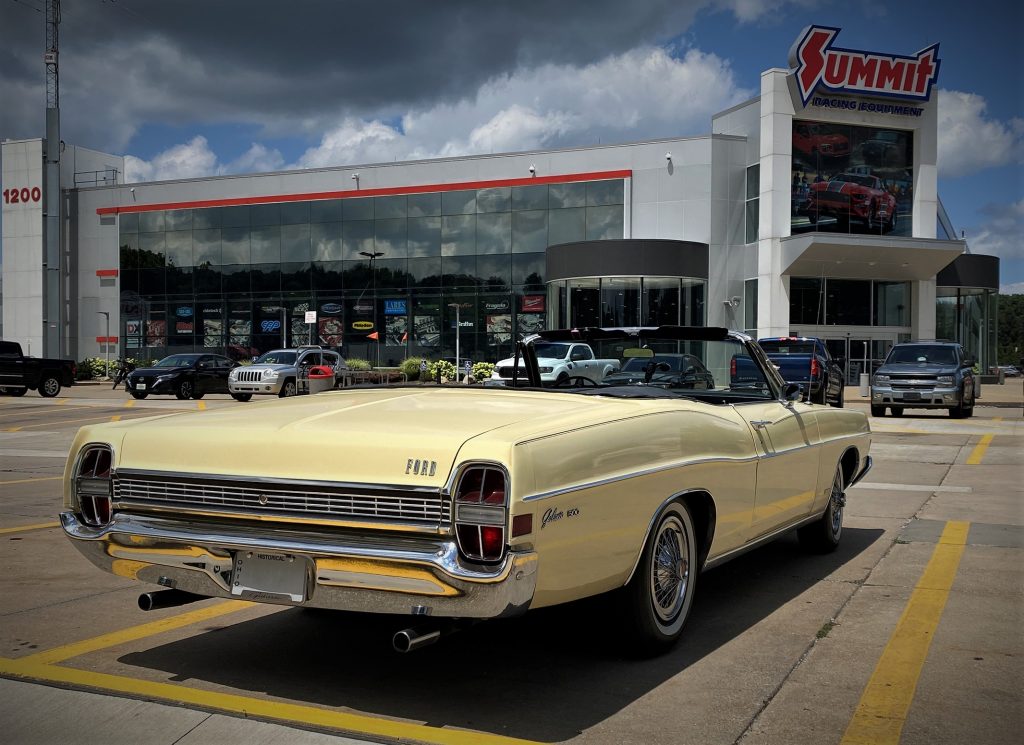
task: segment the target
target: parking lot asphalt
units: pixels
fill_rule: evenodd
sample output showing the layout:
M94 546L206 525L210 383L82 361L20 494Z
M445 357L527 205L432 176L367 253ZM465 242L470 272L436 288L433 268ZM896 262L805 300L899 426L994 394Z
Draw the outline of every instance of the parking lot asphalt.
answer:
M0 724L7 742L198 743L511 742L642 743L1000 743L1016 741L1024 725L1024 465L1024 402L1020 382L987 387L972 420L954 420L939 412L909 412L902 418L872 418L874 468L866 482L849 490L843 542L834 555L807 556L792 535L700 576L694 612L682 642L670 653L649 661L623 656L596 603L533 612L519 619L481 624L412 655L392 653L389 636L408 621L211 600L143 614L136 606L142 585L98 571L71 547L56 524L64 459L75 431L83 424L180 411L196 417L213 408L247 406L220 395L193 402L159 397L137 402L106 386L76 386L55 399L0 397L0 661ZM847 406L868 409L855 390L848 391Z

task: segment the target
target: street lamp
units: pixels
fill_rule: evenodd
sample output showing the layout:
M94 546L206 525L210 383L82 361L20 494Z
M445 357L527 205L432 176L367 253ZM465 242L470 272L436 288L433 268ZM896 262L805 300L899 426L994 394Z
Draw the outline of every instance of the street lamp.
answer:
M375 280L374 261L385 253L376 251L371 252L367 251L359 251L360 255L368 258L370 262L370 267L372 287L372 318L374 330L376 337L377 367L380 367L380 357L379 353L380 347L380 337L379 330L376 323L376 301ZM357 174L355 178L359 178Z
M104 338L105 358L105 379L109 381L109 337L110 339L109 328L110 323L109 321L110 313L106 311L97 311L97 314L105 316L105 334Z
M449 303L448 307L456 309L456 344L455 367L456 383L458 380L460 361L460 309L470 307L470 304L466 303Z

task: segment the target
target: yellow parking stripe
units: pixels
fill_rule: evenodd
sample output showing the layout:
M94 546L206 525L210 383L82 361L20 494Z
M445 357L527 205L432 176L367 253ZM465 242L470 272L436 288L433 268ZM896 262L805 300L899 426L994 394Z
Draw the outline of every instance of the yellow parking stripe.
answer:
M13 660L0 658L0 675L32 680L97 689L240 715L334 730L357 734L448 745L533 745L529 741L486 733L440 727L335 711L307 705L293 704L198 689L167 683L138 680L128 677L27 662L28 658Z
M61 523L55 522L29 525L7 528L0 528L0 534L9 534L19 532L30 531L58 527Z
M978 444L973 450L965 463L969 465L976 465L980 464L989 446L993 439L993 435L989 434L983 436Z
M111 416L110 421L112 422L116 422L121 421L122 417L121 415L113 415L115 416Z
M197 404L197 409L200 411L205 411L207 408L206 403L202 401L198 401Z
M23 427L14 427L10 428L7 428L2 431L9 432L16 432L20 431Z
M60 406L68 404L70 401L70 399L61 399L56 402L56 405Z
M136 403L136 401L134 400L130 400L125 402L124 407L126 408L130 408L135 407Z
M63 476L52 476L48 477L39 477L24 479L0 481L0 485L20 484L40 481L57 480L63 479Z
M185 613L51 649L21 658L19 661L30 662L34 664L47 665L76 657L103 649L205 621L242 610L253 605L250 601L224 601L210 607Z
M877 664L844 735L840 745L898 745L905 720L913 699L919 677L954 580L966 543L970 522L950 521L946 525L938 544Z

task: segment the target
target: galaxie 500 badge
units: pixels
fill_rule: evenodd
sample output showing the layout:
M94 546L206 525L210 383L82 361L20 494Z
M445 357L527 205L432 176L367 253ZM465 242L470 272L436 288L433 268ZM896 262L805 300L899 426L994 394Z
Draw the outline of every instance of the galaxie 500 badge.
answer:
M569 508L564 511L554 508L548 508L543 515L541 523L541 530L550 523L556 522L564 518L571 518L579 515L580 510L577 508Z
M437 462L432 460L411 459L407 459L405 474L428 476L434 476L436 472Z

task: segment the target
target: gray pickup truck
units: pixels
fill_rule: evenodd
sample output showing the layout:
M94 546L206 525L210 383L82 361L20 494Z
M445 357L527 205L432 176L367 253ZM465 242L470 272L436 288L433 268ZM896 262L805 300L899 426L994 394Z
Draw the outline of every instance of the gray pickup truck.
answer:
M917 341L898 344L892 347L881 367L876 370L871 380L871 415L878 417L884 416L887 406L894 416L901 416L906 408L947 409L952 418L972 417L976 399L980 397L980 386L972 368L975 362L958 343L941 341Z

